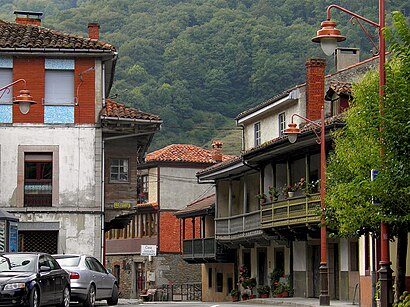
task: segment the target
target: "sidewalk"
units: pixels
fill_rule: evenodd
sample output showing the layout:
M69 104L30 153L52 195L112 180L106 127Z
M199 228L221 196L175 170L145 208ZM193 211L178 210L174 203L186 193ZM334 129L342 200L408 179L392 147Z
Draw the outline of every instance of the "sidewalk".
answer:
M288 306L301 307L315 307L319 306L319 299L311 298L292 297L288 298L257 298L245 301L241 301L237 303L245 303L250 304L255 303L255 304L278 305ZM357 301L354 306L351 302L341 301L337 300L331 300L330 306L345 307L359 306Z
M289 298L257 298L244 301L235 302L238 304L244 303L245 304L253 304L274 305L278 305L298 307L315 307L319 306L319 299L311 298L304 298L293 297ZM348 307L359 306L357 301L353 306L352 302L341 301L337 300L331 300L330 306L344 307ZM119 299L118 305L133 305L137 304L142 303L141 299ZM145 303L159 304L164 303L172 303L171 301L163 302L144 302ZM178 301L177 303L185 303L193 305L193 303L201 303L199 302L184 302Z

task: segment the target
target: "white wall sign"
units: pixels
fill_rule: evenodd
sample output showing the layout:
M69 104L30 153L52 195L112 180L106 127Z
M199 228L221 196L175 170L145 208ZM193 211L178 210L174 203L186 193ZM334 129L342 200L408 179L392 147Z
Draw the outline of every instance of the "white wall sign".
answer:
M156 256L157 248L157 246L155 245L141 245L141 256Z

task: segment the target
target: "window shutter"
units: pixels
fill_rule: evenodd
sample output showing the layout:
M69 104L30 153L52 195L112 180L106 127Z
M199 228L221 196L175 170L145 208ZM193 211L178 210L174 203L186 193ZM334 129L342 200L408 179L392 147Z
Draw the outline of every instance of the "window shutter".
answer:
M45 104L59 104L57 105L65 104L74 105L74 71L68 70L45 70Z
M13 82L12 79L12 69L0 68L0 87L3 87ZM11 103L12 101L12 88L9 88L9 90L5 90L3 95L0 99L0 103ZM2 91L1 93L0 91L0 95L4 92Z

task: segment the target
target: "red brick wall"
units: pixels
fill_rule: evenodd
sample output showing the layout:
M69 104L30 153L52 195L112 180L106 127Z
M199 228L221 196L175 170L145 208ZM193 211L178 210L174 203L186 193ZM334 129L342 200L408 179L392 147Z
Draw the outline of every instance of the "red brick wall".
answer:
M91 67L95 67L95 58L81 58L76 60L75 65L75 78L74 83L75 97L78 93L78 105L75 109L75 123L84 124L92 124L96 122L95 105L95 71L93 70L88 71L82 74L83 81L81 82L79 75Z
M44 111L42 103L42 99L44 98L44 58L31 57L23 58L14 58L13 60L13 81L20 79L25 79L27 88L34 100L38 104L31 105L30 112L24 115L20 112L17 104L13 106L13 123L43 123L44 115ZM24 87L24 83L17 83L13 88L13 97L17 97L19 95L19 91Z
M321 109L324 104L325 69L326 65L326 61L323 59L308 59L306 62L307 75L306 84L306 98L307 102L306 107L306 117L312 120L320 119L321 115Z
M189 218L185 220L185 239L192 239L193 237L193 233L192 231L193 227L192 222L192 218ZM196 217L195 220L195 238L200 238L200 224L201 222L200 217Z
M181 250L180 237L181 239L180 228L180 220L174 216L174 212L160 212L159 217L160 241L160 252L170 252L179 253Z

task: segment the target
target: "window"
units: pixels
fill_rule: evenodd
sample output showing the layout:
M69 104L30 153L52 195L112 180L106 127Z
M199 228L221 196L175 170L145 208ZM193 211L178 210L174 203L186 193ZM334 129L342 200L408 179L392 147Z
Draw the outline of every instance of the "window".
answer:
M283 112L278 115L279 129L279 136L283 136L286 128L286 119L285 112Z
M45 59L45 76L44 116L44 123L74 123L74 105L75 101L74 92L74 59Z
M111 160L110 171L110 181L121 182L128 182L128 160L124 159L113 159Z
M217 272L216 275L216 292L222 292L223 290L223 273L221 272Z
M48 153L26 153L24 159L24 207L52 206L52 175L53 171L52 164L52 154Z
M208 268L208 288L212 288L212 287L213 281L212 283L213 277L213 270L212 268Z
M261 129L260 122L259 122L254 125L254 145L255 147L260 145L261 143Z
M18 145L18 170L16 203L18 207L49 207L53 205L58 205L59 197L59 189L58 185L59 177L59 150L57 145Z
M142 176L138 176L137 192L138 196L138 203L144 203L148 202L148 175L140 175Z

